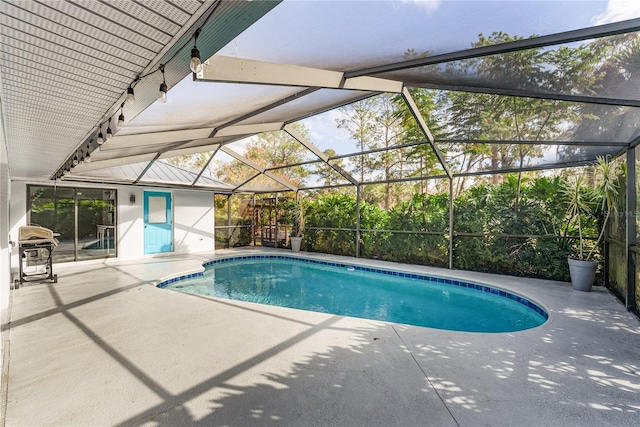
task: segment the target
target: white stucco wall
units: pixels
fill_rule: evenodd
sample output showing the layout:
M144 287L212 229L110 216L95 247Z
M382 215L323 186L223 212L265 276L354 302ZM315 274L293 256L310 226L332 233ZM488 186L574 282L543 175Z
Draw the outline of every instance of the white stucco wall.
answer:
M12 181L11 184L10 215L10 230L9 232L11 239L14 243L14 247L12 248L11 261L12 271L16 273L18 266L18 249L17 244L19 227L26 225L26 208L26 182L22 181Z
M10 173L8 161L8 156L7 143L4 130L4 117L2 113L1 99L0 101L0 323L4 329L5 323L9 321L8 311L11 274L10 271L9 220L10 186ZM5 373L5 360L8 364L8 347L6 342L8 342L8 331L4 331L0 333L0 366L1 372ZM0 396L5 396L5 381L2 381L0 387ZM2 93L2 85L0 81L0 93ZM1 409L5 409L4 401ZM4 356L7 351L7 357Z
M185 191L179 190L174 192L174 250L178 253L188 253L214 250L215 246L214 235L214 194L210 192Z
M144 188L140 187L121 187L117 189L118 191L117 232L118 232L117 245L117 249L118 259L128 260L131 259L138 259L144 257L143 195ZM130 201L131 194L135 196L135 203Z
M0 117L0 309L4 310L8 307L9 301L10 279L11 281L10 268L9 225L9 209L11 196L10 177L6 143L2 126L2 117Z

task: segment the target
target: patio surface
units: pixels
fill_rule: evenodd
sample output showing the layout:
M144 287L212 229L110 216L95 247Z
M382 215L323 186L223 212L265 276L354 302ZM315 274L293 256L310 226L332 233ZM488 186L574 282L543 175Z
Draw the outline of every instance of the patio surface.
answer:
M541 327L515 333L487 334L454 332L189 295L155 288L155 281L200 269L202 261L231 254L281 251L245 249L126 262L54 266L58 284L31 283L11 292L10 325L3 324L3 340L9 368L3 372L6 426L136 425L151 426L202 425L261 426L265 425L496 426L638 426L640 418L640 322L602 288L590 293L574 292L568 283L516 278L361 260L357 263L451 276L494 285L526 295L543 306L551 316ZM307 254L319 258L354 262L352 258Z

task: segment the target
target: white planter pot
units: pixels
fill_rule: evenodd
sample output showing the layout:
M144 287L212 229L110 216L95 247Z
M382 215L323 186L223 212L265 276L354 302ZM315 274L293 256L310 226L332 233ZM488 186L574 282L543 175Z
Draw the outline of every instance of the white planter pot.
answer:
M585 292L590 292L595 279L595 275L598 264L598 261L586 260L580 260L568 258L571 280L573 289Z
M301 247L302 237L290 237L292 251L295 252L299 252Z

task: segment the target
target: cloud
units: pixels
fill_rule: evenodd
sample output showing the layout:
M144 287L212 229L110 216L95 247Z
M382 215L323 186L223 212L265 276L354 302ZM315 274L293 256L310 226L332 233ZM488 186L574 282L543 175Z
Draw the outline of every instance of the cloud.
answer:
M442 0L402 0L403 3L412 3L424 8L430 12L432 12L436 10L439 6Z
M608 23L621 21L640 17L640 1L636 0L608 0L606 11L594 18L594 25L600 25Z

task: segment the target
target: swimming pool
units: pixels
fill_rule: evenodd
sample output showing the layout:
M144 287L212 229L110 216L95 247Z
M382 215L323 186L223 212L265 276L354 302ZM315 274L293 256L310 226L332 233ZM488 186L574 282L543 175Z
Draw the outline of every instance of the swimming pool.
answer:
M549 316L540 306L521 296L484 285L452 279L437 277L280 255L255 255L220 259L205 263L205 272L179 277L160 283L158 287L187 293L357 317L448 330L476 332L512 332L533 328L545 322Z

